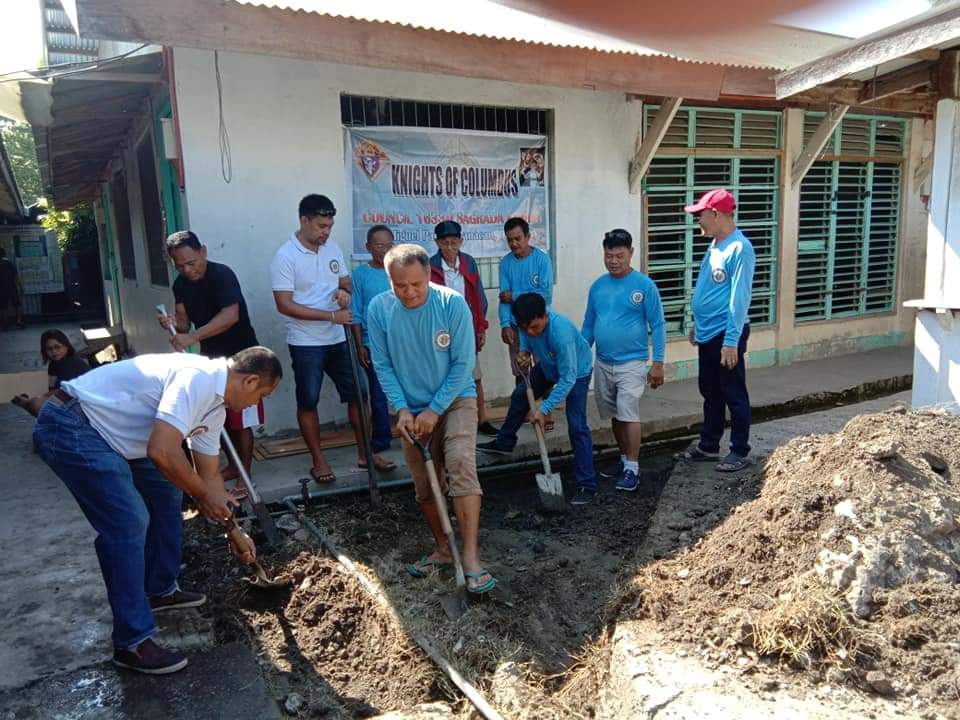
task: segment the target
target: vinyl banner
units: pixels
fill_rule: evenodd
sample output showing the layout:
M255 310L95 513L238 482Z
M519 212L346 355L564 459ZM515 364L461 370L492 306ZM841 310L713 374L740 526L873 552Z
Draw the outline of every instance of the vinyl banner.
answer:
M543 136L486 133L452 130L409 128L398 129L348 128L349 175L352 187L353 256L366 257L366 230L379 223L391 227L398 243L420 243L432 255L436 250L433 229L439 221L451 219L461 224L463 231L463 251L476 257L500 257L508 252L502 226L509 217L520 216L529 221L532 244L546 250L548 245L547 137Z

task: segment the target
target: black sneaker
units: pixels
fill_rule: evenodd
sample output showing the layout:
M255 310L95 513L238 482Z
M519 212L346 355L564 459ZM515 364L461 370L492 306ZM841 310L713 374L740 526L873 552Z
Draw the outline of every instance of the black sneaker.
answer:
M477 449L482 451L506 455L510 455L513 453L512 449L506 449L498 445L497 441L493 440L488 442L477 444Z
M617 462L606 466L600 469L599 472L600 477L607 480L619 480L623 473L624 466L622 462L618 460Z
M206 601L205 595L201 593L190 592L177 589L173 594L161 597L150 597L149 600L153 612L160 612L178 609L198 607L204 605Z
M496 437L499 431L497 427L493 426L488 420L484 422L479 424L477 429L479 434L480 434L492 437Z
M188 659L183 654L166 650L151 639L142 641L135 650L128 650L114 649L113 663L117 666L141 673L155 675L169 674L180 671L188 665Z
M571 505L578 506L588 505L595 499L596 491L583 487L579 487L571 501Z

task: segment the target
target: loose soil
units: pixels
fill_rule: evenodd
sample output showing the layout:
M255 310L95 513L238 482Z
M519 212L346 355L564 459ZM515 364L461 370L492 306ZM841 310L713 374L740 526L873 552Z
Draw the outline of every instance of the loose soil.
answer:
M413 579L403 567L431 550L432 539L409 489L385 496L381 507L373 509L363 497L311 506L308 513L324 532L388 598L394 611L384 609L334 560L324 555L310 540L300 542L285 532L285 544L264 558L268 567L293 578L291 591L266 593L244 586L241 569L223 552L217 532L199 521L189 525L184 583L210 593L218 640L244 639L253 645L274 694L281 703L293 691L305 699L299 717L347 718L366 717L437 700L452 702L459 716L471 713L444 675L430 662L411 639L411 632L426 638L505 713L522 707L525 718L590 717L594 700L592 693L556 693L600 631L605 606L621 592L624 568L632 567L671 462L651 459L643 476L647 493L618 493L606 482L593 504L556 517L540 513L531 474L486 482L480 537L482 558L500 584L488 597L471 599L467 613L454 623L444 615L439 598L454 589L453 575L443 571L425 579Z
M960 484L956 478L960 468L960 418L933 412L912 412L899 408L852 419L840 433L797 438L776 450L761 469L717 488L735 493L725 500L730 514L692 546L640 568L610 612L610 621L652 620L665 638L686 653L699 654L706 665L732 664L759 688L777 687L777 678L805 676L809 681L851 685L902 700L921 710L916 716L960 717Z

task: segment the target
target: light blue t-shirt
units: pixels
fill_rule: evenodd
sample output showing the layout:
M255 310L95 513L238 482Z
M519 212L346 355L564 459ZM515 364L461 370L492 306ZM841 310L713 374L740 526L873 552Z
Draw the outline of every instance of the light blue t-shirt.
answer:
M650 277L633 269L627 276L617 278L608 273L595 281L590 289L582 329L582 333L589 346L596 342L598 359L604 363L614 365L639 360L646 361L649 356L649 341L652 336L654 362L664 362L666 340L665 323L661 300L657 286Z
M589 345L571 321L562 315L548 310L548 321L544 332L536 337L529 335L521 329L519 333L519 350L533 353L547 379L555 383L551 391L541 404L541 409L544 414L551 412L557 405L565 399L578 379L590 376L593 368L593 355Z
M445 412L456 398L476 397L476 390L472 375L475 364L475 340L471 313L463 296L451 289L430 283L427 302L415 309L406 309L392 292L378 294L367 309L367 321L372 359L375 372L392 407L396 410L407 409L415 415L429 408L439 415Z
M548 310L552 302L553 274L551 261L546 252L534 247L530 255L520 260L510 252L501 259L499 274L500 292L510 291L514 300L524 293L535 292L544 297ZM512 304L501 302L499 306L499 319L501 328L513 325Z
M390 281L385 268L374 268L369 263L365 263L354 270L352 276L352 302L351 307L353 319L353 324L362 326L362 340L364 345L369 345L369 339L366 319L366 313L371 301L380 293L391 289Z
M702 262L696 284L692 304L695 326L695 338L698 343L704 343L724 333L723 347L736 347L748 318L756 260L754 248L741 230L737 229L722 242L711 244Z

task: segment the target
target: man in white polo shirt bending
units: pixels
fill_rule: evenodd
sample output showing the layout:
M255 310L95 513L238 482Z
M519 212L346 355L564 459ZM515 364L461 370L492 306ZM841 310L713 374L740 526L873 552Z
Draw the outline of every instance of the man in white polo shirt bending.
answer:
M113 614L114 664L149 675L176 672L187 665L187 657L163 648L150 639L156 633L153 612L203 605L204 595L180 590L176 581L180 572L182 528L181 507L183 491L193 497L204 516L222 522L231 518L233 503L218 472L219 442L226 409L237 410L256 404L274 390L282 375L282 367L273 351L259 346L244 350L225 360L187 354L145 355L98 368L60 386L43 405L32 436L42 458L67 486L98 535L95 545ZM231 543L233 552L245 563L254 562L256 550L252 541L246 536ZM192 449L196 470L189 464L181 446L185 438Z
M336 477L321 449L321 433L317 407L324 373L335 383L341 402L348 403L348 415L356 440L360 467L366 469L368 459L364 454L358 389L355 384L350 354L343 326L352 324L351 299L351 278L342 253L336 243L328 242L333 227L336 210L331 200L323 195L310 194L304 197L299 204L299 229L277 250L271 265L272 287L277 310L286 317L288 344L294 372L298 425L312 456L311 477L319 484L334 483ZM373 455L374 466L381 471L392 471L396 466L377 455Z

